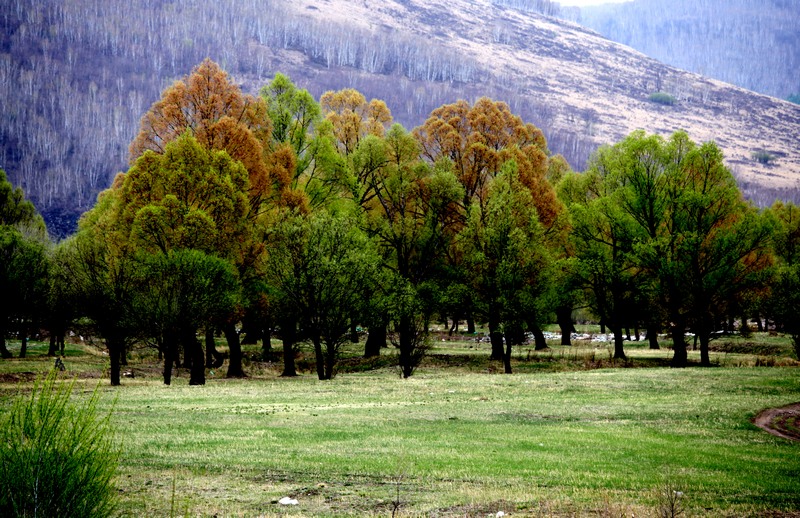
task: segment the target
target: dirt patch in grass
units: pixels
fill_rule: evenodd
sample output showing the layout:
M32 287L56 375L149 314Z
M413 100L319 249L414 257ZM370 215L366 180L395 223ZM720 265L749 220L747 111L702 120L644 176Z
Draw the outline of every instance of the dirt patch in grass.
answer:
M800 402L783 407L767 409L758 414L753 421L755 425L776 436L795 441L800 441Z

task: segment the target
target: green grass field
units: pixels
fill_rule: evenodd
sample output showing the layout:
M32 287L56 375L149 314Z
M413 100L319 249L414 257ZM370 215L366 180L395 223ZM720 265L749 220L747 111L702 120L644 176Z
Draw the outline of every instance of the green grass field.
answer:
M628 362L612 361L605 345L583 343L538 353L522 347L515 354L514 375L496 373L503 368L487 360L488 345L467 341L436 341L433 354L411 379L400 379L389 360L365 363L355 359L358 349L352 348L337 378L320 383L310 371L295 379L279 378L280 366L247 361L248 380L224 380L224 372L209 373L207 386L189 386L184 372L167 387L161 383L156 362L148 350L132 352L129 369L135 374L115 390L102 381L103 405L111 410L123 453L118 480L121 516L393 516L495 516L498 510L512 516L656 516L667 508L669 497L680 495L679 505L691 516L794 516L800 513L800 444L773 437L750 423L759 410L800 401L800 373L784 338L757 335L749 339L733 338L714 342L713 368L668 369L669 350L649 351L644 343L627 346ZM42 343L29 346L30 358L0 361L0 409L7 409L9 398L52 364ZM68 347L66 375L77 375L82 389L92 391L108 360L93 347L73 344ZM286 495L298 500L298 506L282 506L276 502Z

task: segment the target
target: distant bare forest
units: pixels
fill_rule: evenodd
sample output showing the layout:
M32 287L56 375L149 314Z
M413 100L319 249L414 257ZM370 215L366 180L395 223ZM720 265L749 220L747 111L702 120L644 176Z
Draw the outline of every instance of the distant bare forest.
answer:
M800 92L800 27L797 22L800 11L800 0L637 0L629 3L604 5L580 9L580 22L613 40L632 47L667 64L715 78L758 92L784 99ZM563 13L571 18L575 12Z
M142 115L166 87L208 56L218 62L253 94L277 72L283 72L317 96L329 89L352 87L387 102L396 120L410 128L421 123L434 108L458 98L474 99L482 94L507 101L514 111L544 130L551 152L564 154L573 166L581 169L596 145L579 131L556 130L550 123L553 109L546 102L519 96L508 78L494 77L469 57L429 41L378 27L374 30L319 22L290 10L277 0L220 0L212 3L187 0L73 0L65 3L52 0L6 0L0 19L0 162L14 184L22 187L44 215L51 232L62 237L73 230L77 216L92 205L98 192L110 185L114 173L127 169L128 146L136 132ZM495 4L550 15L568 16L556 3L545 0L494 0Z

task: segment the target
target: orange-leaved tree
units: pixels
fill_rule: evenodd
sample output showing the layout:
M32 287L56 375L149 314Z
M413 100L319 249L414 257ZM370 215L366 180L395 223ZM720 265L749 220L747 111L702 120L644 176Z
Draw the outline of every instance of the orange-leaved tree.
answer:
M182 80L177 81L163 92L161 97L142 118L140 131L130 146L130 160L132 165L146 150L164 154L168 143L176 139L188 130L204 148L217 150L224 150L234 159L242 162L248 172L251 204L255 209L269 190L269 144L272 128L266 104L263 99L244 94L225 72L213 61L206 59Z

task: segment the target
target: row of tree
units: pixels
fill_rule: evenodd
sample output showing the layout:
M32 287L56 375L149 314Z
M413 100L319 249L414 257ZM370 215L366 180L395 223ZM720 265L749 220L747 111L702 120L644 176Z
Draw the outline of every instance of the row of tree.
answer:
M427 349L427 331L432 318L486 322L493 354L510 374L512 348L533 332L538 347L546 347L540 327L556 318L568 340L573 309L586 305L615 335L615 356L624 358L623 329L645 326L654 348L658 331L671 331L675 366L687 365L685 334L690 330L699 336L703 364L709 364L708 341L730 318L761 312L800 339L795 313L798 294L798 209L790 204L760 212L745 203L715 144L696 145L680 132L668 140L638 132L596 154L585 174L572 173L563 157L550 155L542 131L513 114L507 105L487 99L443 105L412 133L395 123L385 103L350 89L325 93L318 102L280 73L256 97L243 94L220 67L207 59L182 81L175 82L148 111L130 148L131 166L81 219L78 233L54 246L47 246L42 222L19 192L3 181L3 288L2 325L14 325L23 338L35 326L50 327L53 354L71 321L87 316L104 339L110 355L112 384L117 384L127 348L135 341L153 344L164 358L164 381L169 384L175 363L191 369L190 383L204 384L206 367L220 364L213 335L223 331L229 347L228 376L243 376L239 323L248 338L259 337L268 356L273 331L283 340L284 375L294 375L297 344L312 343L319 379L333 378L340 348L358 325L369 329L364 356L378 355L389 340L396 345L402 376L410 377ZM206 350L197 337L203 331Z

